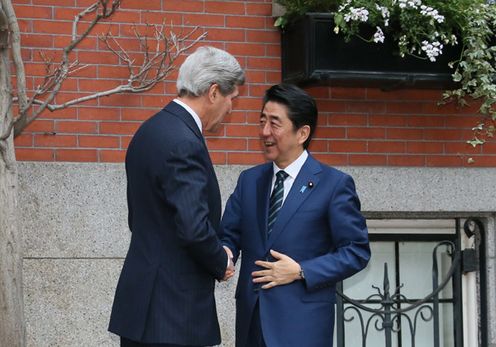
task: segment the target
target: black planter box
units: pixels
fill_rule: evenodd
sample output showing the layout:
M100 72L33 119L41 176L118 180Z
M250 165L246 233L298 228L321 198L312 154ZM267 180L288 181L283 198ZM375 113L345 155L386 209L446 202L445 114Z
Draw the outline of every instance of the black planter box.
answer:
M458 60L460 53L460 47L444 46L443 54L439 56L436 62L415 58L410 56L400 57L392 42L376 43L368 43L355 37L349 42L345 42L343 36L334 34L334 23L331 15L327 13L309 13L297 21L286 27L282 33L282 81L303 85L367 86L379 87L385 89L408 88L413 87L439 89L449 89L455 86L451 75L454 71L448 67L448 62Z

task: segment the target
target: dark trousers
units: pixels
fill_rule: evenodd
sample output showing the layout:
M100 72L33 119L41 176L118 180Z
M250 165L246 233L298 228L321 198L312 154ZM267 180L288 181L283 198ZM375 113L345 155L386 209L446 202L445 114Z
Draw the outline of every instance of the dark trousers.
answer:
M123 337L121 337L121 347L200 347L198 346L188 346L184 345L168 344L155 344L141 343L130 340Z
M259 302L257 301L253 312L249 330L247 342L245 347L267 347L264 340L263 335L260 318Z

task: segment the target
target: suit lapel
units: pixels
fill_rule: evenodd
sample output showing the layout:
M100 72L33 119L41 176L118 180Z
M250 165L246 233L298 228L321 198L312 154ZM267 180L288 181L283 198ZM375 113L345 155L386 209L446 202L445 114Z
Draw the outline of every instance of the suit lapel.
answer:
M262 240L266 241L267 237L267 230L268 208L269 199L271 187L271 183L273 174L273 169L272 163L269 163L264 166L260 176L257 181L257 193L256 197L257 213L257 218L259 225L259 229L262 235Z
M279 213L268 241L266 251L267 251L271 248L275 241L284 230L289 221L301 205L310 195L316 188L319 182L319 178L317 174L321 171L320 165L313 157L309 155L296 178L288 195L284 202L282 207ZM312 182L313 187L309 187L309 182Z

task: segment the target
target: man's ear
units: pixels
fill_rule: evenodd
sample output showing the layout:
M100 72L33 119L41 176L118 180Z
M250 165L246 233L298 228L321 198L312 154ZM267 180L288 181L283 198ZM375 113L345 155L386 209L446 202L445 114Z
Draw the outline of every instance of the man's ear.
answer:
M208 91L208 95L210 102L212 102L213 103L218 95L220 93L218 84L215 83L211 85Z
M309 138L310 134L310 130L311 130L309 125L304 125L297 130L298 136L298 142L300 145L304 144L307 139Z

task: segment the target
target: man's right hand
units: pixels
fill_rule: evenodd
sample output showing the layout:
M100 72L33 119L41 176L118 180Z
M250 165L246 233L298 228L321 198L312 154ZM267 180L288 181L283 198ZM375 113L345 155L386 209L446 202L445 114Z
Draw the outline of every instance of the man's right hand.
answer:
M223 246L224 250L225 250L228 257L228 263L225 274L223 280L224 281L226 281L232 277L235 273L235 267L233 261L233 256L232 252L227 246Z

